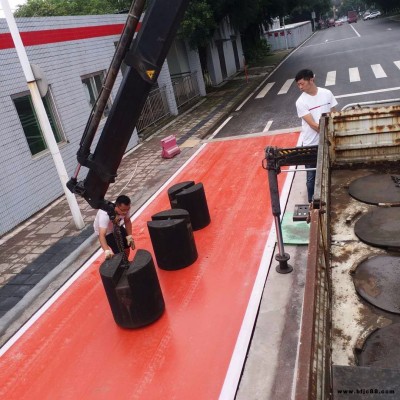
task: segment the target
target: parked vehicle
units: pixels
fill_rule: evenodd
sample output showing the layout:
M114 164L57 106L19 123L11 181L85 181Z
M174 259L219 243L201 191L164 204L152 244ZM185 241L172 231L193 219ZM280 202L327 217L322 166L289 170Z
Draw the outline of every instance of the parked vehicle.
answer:
M348 11L347 19L348 23L357 23L358 17L357 11Z
M364 15L363 19L366 20L374 19L375 18L379 18L377 17L381 16L381 12L378 10L374 11L373 11L365 15Z
M332 18L330 18L327 23L328 25L328 27L335 27L335 20Z
M365 12L363 15L363 19L364 21L369 19L369 17L371 13L369 12Z
M342 23L341 19L339 19L335 21L335 26L341 26L342 24Z

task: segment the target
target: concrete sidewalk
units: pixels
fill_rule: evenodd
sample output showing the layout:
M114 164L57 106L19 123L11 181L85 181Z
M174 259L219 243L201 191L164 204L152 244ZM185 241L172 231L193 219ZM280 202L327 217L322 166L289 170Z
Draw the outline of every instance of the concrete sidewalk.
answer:
M86 226L82 231L76 231L66 199L62 197L17 228L0 239L0 347L4 344L63 283L99 248L97 238L93 232L92 224L96 212L82 198L78 200ZM201 98L189 109L167 123L148 132L142 143L126 154L119 168L116 183L111 185L106 197L112 199L122 192L132 199L132 214L168 180L191 156L201 144L202 140L214 132L222 122L268 75L289 52L282 52L273 58L276 65L256 69L253 76L250 69L248 82L242 73L220 87L211 89L205 98ZM172 134L175 135L182 152L172 159L161 159L160 139Z

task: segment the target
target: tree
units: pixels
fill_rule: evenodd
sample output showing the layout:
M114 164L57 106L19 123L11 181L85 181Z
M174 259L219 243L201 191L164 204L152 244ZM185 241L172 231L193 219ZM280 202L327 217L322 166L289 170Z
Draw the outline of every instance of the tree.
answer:
M26 4L19 6L16 12L14 13L15 17L28 17L51 16L78 15L88 15L114 13L123 10L128 10L131 4L130 0L61 0L28 0Z

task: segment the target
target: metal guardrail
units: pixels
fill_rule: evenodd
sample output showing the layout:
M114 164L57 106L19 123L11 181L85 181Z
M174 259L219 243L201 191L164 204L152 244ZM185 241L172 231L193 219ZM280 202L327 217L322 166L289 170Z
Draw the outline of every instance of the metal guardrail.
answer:
M200 96L199 88L197 80L197 71L192 73L185 73L171 76L175 97L177 104L178 108L182 106L187 103L194 98Z
M147 99L136 127L138 132L141 132L148 127L154 124L165 117L169 116L170 112L167 100L166 87L160 87L162 88L157 88L151 91ZM196 72L192 73L188 73L171 76L175 98L178 108L182 106L200 95L199 89L196 76Z
M151 125L155 124L158 121L170 114L166 96L166 87L162 87L153 90L150 92L143 109L136 127L138 132L140 132Z

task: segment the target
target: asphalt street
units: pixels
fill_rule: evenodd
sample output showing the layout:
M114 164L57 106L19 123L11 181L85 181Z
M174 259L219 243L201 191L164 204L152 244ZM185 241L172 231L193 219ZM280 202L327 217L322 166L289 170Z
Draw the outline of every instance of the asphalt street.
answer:
M317 85L331 90L339 102L338 108L344 108L347 104L400 98L400 41L400 20L392 18L380 18L369 21L359 21L353 24L345 24L319 31L287 57L278 69L277 68L243 106L230 115L230 119L218 135L227 136L286 129L299 125L295 107L295 102L300 93L294 81L294 77L299 70L305 68L311 69L315 73Z

